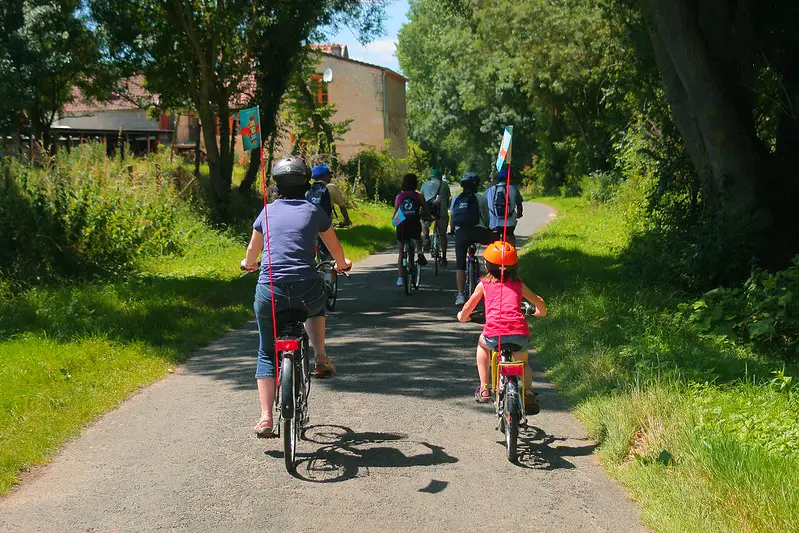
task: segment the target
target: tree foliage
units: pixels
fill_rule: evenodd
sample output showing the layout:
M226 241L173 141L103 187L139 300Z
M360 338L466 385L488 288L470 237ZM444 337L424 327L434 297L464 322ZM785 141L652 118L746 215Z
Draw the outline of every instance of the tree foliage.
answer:
M799 248L792 213L799 186L799 64L793 58L799 38L791 27L799 14L799 4L779 1L762 7L749 0L533 0L509 3L500 0L411 0L410 22L401 30L398 48L400 64L410 79L408 100L410 136L431 151L436 161L461 162L483 170L496 152L503 124L514 123L514 166L541 192L577 193L584 183L596 197L609 197L604 189L622 181L640 180L639 234L632 244L630 258L646 256L640 263L695 286L745 278L752 258L773 270L787 265Z
M0 7L0 64L3 74L0 78L0 132L18 134L22 125L27 126L35 137L46 147L50 146L50 127L55 117L71 99L73 85L79 85L88 90L100 73L100 54L97 41L80 10L83 3L79 0L9 0Z

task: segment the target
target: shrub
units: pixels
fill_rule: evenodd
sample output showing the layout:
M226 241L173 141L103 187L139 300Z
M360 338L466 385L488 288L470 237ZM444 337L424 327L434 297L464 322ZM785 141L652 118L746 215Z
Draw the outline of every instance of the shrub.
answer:
M789 359L799 360L799 256L795 256L792 266L775 274L771 274L761 269L755 269L742 288L717 288L705 293L701 298L689 304L685 304L680 307L691 322L701 331L724 335L734 340L741 339L767 350L773 351Z
M7 159L0 162L0 173L5 179L0 182L0 235L0 272L17 283L55 277L76 277L121 272L141 257L180 252L188 241L197 218L180 199L172 181L173 169L164 154L153 154L145 159L106 159L102 144L77 147L69 153L62 151L52 157L44 167L38 168Z
M396 159L389 152L389 145L387 140L382 149L378 151L373 147L369 147L354 156L342 166L342 170L350 176L354 176L359 188L363 186L363 192L367 198L387 202L393 202L394 198L401 190L402 175L407 171L408 164L406 159Z

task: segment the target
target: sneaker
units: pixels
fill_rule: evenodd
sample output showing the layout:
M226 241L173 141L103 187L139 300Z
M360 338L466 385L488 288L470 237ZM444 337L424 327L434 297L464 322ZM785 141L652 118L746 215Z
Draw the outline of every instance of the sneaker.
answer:
M482 385L476 389L474 396L477 403L489 403L491 400L490 392L487 386Z
M396 283L396 284L398 287L402 287L404 284L404 282L402 277L398 277Z
M448 264L448 262L446 257L445 255L440 258L440 263L443 268L447 268Z
M428 264L427 260L424 255L425 254L419 253L417 259L417 264L420 266L425 266Z
M455 301L455 305L458 306L465 304L467 300L464 294L462 293L457 293Z

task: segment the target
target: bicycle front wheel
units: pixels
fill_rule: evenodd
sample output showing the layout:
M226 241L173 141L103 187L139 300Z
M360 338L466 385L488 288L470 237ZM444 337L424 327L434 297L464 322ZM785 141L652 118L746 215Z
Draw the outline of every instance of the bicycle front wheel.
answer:
M334 271L332 274L332 281L328 284L327 288L328 292L328 297L326 301L326 306L329 311L333 311L334 310L337 298L337 276Z

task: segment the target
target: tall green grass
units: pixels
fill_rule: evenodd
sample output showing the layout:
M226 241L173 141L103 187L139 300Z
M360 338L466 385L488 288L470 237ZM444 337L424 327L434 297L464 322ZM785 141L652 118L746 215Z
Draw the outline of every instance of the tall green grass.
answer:
M727 337L701 333L678 311L678 305L693 298L670 287L645 285L624 267L620 259L631 235L618 205L593 206L579 199L545 199L559 209L558 219L526 247L520 263L525 282L547 300L550 316L533 323L533 335L539 349L538 356L598 443L600 459L642 504L643 519L654 532L799 531L799 398L799 389L794 389L795 366L784 367L779 358L730 341Z
M101 176L101 187L65 167L54 172L72 176L75 190L64 187L49 189L26 188L27 196L39 199L26 205L26 216L52 220L55 197L78 198L67 212L56 214L59 221L87 211L140 213L143 206L165 201L173 216L148 219L153 234L179 239L179 246L154 246L159 237L145 238L143 246L106 262L101 256L83 255L78 269L48 269L39 277L23 263L14 283L0 281L0 494L6 493L16 481L20 472L46 461L65 440L80 433L81 428L143 386L166 375L193 350L251 318L255 276L240 279L238 267L249 236L246 231L220 230L209 226L202 213L177 196L177 188L164 181L160 189L150 184L123 190L131 172L117 160L106 160L89 149L86 161L77 160L90 176ZM390 244L394 235L390 222L392 211L388 205L362 203L352 209L353 227L338 232L347 255L355 261ZM60 235L64 242L79 243L106 239L109 228L94 218L45 235ZM38 185L58 181L45 170L17 166L15 176L32 175ZM134 160L134 174L155 179L153 160ZM121 220L119 227L136 231L137 218ZM51 262L61 255L50 249ZM8 231L0 236L9 239Z

